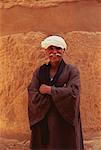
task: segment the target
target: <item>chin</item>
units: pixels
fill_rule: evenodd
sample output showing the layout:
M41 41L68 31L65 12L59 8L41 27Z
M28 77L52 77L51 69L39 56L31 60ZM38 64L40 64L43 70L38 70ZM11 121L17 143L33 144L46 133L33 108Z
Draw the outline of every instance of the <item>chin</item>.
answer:
M62 58L60 59L61 58L57 59L50 59L50 61L52 64L56 64L60 62Z

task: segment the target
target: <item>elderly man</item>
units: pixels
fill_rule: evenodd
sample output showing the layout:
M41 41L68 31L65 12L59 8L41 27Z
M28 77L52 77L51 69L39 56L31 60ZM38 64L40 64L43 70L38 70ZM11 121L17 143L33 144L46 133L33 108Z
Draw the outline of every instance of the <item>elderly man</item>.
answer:
M78 69L74 66L70 64L66 64L63 59L63 55L67 46L66 42L65 41L62 37L58 36L50 36L45 39L41 43L42 48L44 48L49 59L50 60L48 64L44 64L37 69L35 71L33 75L32 81L28 87L28 110L29 120L31 131L31 148L32 150L36 149L63 150L63 149L68 150L82 150L84 149L83 144L82 132L80 114L80 77Z

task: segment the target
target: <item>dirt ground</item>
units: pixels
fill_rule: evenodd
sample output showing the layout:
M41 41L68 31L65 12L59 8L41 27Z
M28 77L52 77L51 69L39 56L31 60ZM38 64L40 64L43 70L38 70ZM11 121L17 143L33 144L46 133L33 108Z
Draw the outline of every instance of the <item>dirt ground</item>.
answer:
M30 142L29 140L18 141L17 139L10 139L4 138L0 138L0 150L30 150L29 146ZM91 140L85 141L84 140L85 146L85 150L101 150L101 137L97 137Z
M0 138L0 150L29 150L29 145L30 141L27 140L19 141L16 139L10 139L4 138Z

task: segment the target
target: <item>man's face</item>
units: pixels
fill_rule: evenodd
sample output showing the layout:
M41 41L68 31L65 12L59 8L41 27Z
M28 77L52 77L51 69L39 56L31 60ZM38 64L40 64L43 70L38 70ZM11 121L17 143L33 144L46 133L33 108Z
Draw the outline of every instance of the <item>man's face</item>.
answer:
M59 62L63 57L64 50L62 48L54 46L50 46L46 49L46 53L51 62L55 63L53 62Z

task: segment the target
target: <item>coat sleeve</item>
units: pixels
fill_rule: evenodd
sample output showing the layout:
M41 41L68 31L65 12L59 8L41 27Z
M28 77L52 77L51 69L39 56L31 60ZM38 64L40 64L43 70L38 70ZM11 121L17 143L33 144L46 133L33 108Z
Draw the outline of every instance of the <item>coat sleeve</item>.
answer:
M55 104L58 110L65 120L69 122L70 124L74 125L76 120L77 118L78 120L79 110L80 94L80 76L79 72L77 68L73 67L70 72L70 77L68 82L67 82L65 87L52 87L52 89L51 93L53 101Z
M31 82L28 87L28 114L30 127L38 122L44 118L49 108L50 102L50 101L47 97L47 95L44 95L39 92L40 83L38 77L38 73L39 69L37 69L33 74L33 76Z

